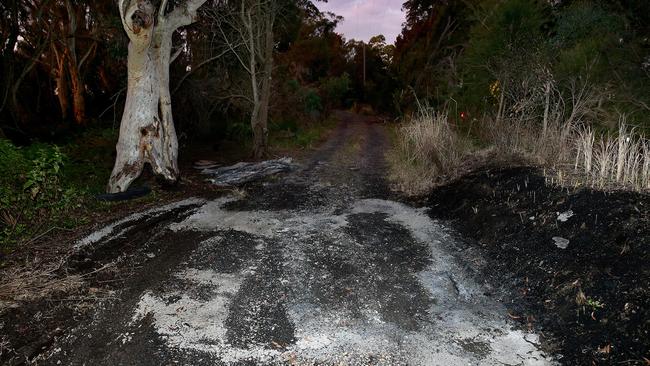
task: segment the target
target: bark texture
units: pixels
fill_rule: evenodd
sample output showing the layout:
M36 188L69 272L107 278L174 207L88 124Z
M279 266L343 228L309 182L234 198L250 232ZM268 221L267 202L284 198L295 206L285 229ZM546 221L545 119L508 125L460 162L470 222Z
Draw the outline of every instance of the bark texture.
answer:
M108 193L124 192L140 174L145 164L150 164L154 172L170 182L176 181L179 173L177 164L178 144L172 115L171 98L169 90L169 64L173 61L172 52L172 35L179 28L195 21L197 9L207 0L188 0L166 14L167 1L163 0L156 20L156 11L149 0L120 0L119 5L123 26L130 39L128 54L128 82L126 102L120 128L116 160L107 188Z

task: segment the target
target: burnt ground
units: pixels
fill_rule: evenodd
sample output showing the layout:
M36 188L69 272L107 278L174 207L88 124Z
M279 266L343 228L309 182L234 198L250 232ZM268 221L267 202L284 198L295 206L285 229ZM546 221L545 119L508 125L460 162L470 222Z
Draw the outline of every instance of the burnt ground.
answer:
M202 194L130 215L87 233L86 237L72 242L71 254L51 275L58 284L69 282L69 287L35 301L16 301L16 306L3 308L0 317L0 363L9 365L32 364L55 365L277 365L348 365L547 365L555 363L554 340L513 321L510 296L485 280L481 271L486 263L476 250L468 250L463 239L444 223L430 219L424 210L399 201L388 189L383 154L388 146L387 129L377 120L348 113L338 113L339 126L318 150L301 161L299 171L254 184L227 195Z
M532 168L516 167L487 169L466 176L431 193L428 200L430 217L452 221L454 229L467 238L464 247L477 248L487 263L486 278L515 295L511 314L527 326L552 336L558 354L564 356L559 360L568 365L648 365L650 357L650 199L649 195L620 192L606 193L587 189L569 190L548 184L539 172ZM568 246L563 250L555 244L554 236L569 240ZM570 211L570 215L559 216Z

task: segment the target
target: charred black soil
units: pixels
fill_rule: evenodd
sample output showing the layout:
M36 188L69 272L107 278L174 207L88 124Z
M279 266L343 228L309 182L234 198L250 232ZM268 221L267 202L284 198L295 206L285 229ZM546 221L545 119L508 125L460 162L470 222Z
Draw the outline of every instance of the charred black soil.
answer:
M539 172L531 168L495 168L475 172L436 190L429 196L430 216L452 221L458 232L471 239L466 245L480 248L487 262L485 274L490 281L511 293L515 301L511 307L511 317L550 336L562 357L559 361L567 365L617 364L648 365L650 357L650 199L648 195L622 192L608 193L586 189L570 190L549 185Z

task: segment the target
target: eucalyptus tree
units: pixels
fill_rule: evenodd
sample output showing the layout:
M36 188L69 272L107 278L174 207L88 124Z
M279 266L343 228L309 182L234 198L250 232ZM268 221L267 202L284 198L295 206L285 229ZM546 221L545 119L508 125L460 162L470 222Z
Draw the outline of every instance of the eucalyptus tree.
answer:
M250 122L253 135L253 157L260 158L267 154L268 142L268 122L271 93L274 51L275 46L274 33L277 17L285 4L279 0L236 0L222 2L219 7L213 8L210 14L214 21L216 34L231 52L248 77L248 87L242 92L235 96L244 99L250 103Z
M130 41L128 51L128 74L127 95L120 128L116 160L107 188L108 193L124 192L141 173L145 164L150 164L154 172L169 181L174 182L178 179L179 172L177 163L178 149L178 142L172 115L171 96L169 88L169 65L183 52L183 46L173 49L172 40L174 33L182 27L192 24L197 18L197 10L208 0L188 0L172 3L167 0L162 0L157 6L149 0L119 0L118 5L123 27Z

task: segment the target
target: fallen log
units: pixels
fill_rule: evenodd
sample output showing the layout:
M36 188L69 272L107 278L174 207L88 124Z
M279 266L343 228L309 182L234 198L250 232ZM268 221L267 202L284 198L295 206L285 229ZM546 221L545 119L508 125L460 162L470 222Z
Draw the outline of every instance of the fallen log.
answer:
M291 158L286 157L280 159L270 160L259 162L241 162L231 166L203 168L198 165L195 166L202 171L201 173L212 177L207 180L212 183L221 186L235 186L262 179L275 174L289 172L295 169L296 167Z

